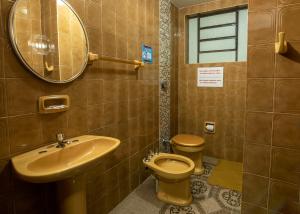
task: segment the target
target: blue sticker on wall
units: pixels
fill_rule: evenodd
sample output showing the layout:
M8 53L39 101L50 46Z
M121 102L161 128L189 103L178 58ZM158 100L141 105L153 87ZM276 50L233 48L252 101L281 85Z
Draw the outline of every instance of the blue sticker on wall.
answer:
M142 45L142 60L145 64L146 63L152 64L153 60L153 51L151 47L144 45Z

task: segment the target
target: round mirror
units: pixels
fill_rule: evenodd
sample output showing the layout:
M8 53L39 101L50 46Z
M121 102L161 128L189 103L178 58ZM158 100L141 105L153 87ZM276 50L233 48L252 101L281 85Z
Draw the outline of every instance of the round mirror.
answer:
M40 78L49 82L56 83L64 83L69 82L77 78L84 70L87 64L88 58L88 43L87 34L83 24L79 17L71 6L63 0L17 0L11 10L9 24L10 38L16 53L27 68Z

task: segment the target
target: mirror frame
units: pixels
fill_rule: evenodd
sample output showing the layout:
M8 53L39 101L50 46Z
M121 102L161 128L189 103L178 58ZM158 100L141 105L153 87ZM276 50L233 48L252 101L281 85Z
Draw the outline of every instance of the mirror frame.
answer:
M71 82L78 78L84 71L86 68L88 64L89 43L88 35L85 27L83 22L80 17L70 4L65 0L59 0L61 1L70 9L77 18L83 30L86 40L86 56L84 60L84 63L80 72L71 78L67 80L53 80L44 77L39 74L32 68L30 66L22 56L22 55L17 46L15 39L15 34L13 25L14 21L14 17L16 9L17 3L23 0L16 0L12 7L10 11L8 22L8 24L9 38L13 47L14 51L18 57L21 61L24 66L36 76L45 81L51 83L62 84Z

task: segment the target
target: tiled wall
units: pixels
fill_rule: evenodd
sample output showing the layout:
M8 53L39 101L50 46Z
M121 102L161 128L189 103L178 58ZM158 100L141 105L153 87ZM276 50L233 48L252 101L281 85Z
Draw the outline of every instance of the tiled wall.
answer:
M246 78L247 66L246 62L223 63L207 64L185 64L186 55L185 32L185 17L189 15L228 8L240 5L247 5L247 0L233 0L227 1L216 0L194 6L183 8L179 10L179 26L178 69L178 133L187 133L199 135L204 137L206 141L205 154L214 157L237 161L242 161L243 154L244 134L244 120L246 100ZM198 67L209 67L212 66L220 66L224 67L224 88L198 88L196 82ZM216 134L204 134L204 121L212 121L216 122Z
M171 121L170 126L170 137L175 136L178 132L178 50L178 34L178 15L179 11L177 7L175 7L172 3L171 8L171 65L170 86L171 103L170 110L170 117Z
M170 100L171 102L170 96L171 92L169 88L170 83L171 67L171 57L172 45L171 40L172 42L171 27L172 27L171 22L171 0L160 0L160 10L159 31L160 33L159 38L160 42L159 47L160 47L159 56L159 67L160 69L159 74L159 78L160 82L166 84L167 89L161 89L159 95L159 118L160 134L159 138L161 143L165 140L170 139ZM161 144L161 150L167 152L169 148L166 148Z
M178 8L173 5L169 0L161 0L160 3L160 81L166 81L167 85L167 89L161 89L160 92L160 137L161 149L170 152L168 145L162 144L163 140L167 140L171 138L178 133L178 67Z
M300 0L271 0L267 1L249 0L249 23L248 72L246 132L246 137L244 155L244 161L243 210L245 214L260 213L269 213L300 214L300 209L299 193L300 179L300 85L300 32L299 28L300 12ZM289 51L285 56L274 54L274 43L277 38L277 32L285 31L289 45Z
M114 153L108 156L95 168L88 171L88 213L106 213L148 176L144 171L141 160L149 148L155 146L158 141L158 86L159 8L159 0L69 0L84 22L89 36L91 51L121 58L139 59L141 54L141 44L145 43L153 47L154 53L154 64L145 66L140 72L135 72L131 65L122 65L104 62L98 62L87 68L83 75L73 82L68 84L58 85L47 83L37 78L24 68L15 57L8 39L6 24L9 10L13 4L8 0L1 0L0 45L1 51L0 68L0 200L1 214L14 213L18 214L31 213L55 213L55 201L54 184L45 185L41 184L30 184L18 180L12 171L8 161L10 157L49 143L55 139L55 134L59 132L65 133L69 137L85 134L93 134L111 136L121 139L122 143ZM71 109L64 113L45 115L37 114L37 100L40 95L67 94L71 96Z

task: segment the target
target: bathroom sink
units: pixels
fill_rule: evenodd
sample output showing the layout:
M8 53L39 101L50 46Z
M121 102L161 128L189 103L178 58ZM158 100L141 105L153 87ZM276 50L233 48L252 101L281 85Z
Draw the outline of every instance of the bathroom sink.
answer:
M100 158L116 149L120 145L120 140L114 138L99 136L87 135L69 139L71 143L62 148L56 148L57 143L37 149L12 158L12 163L15 170L22 180L34 183L44 183L57 181L66 179L81 173L89 166L94 163Z

